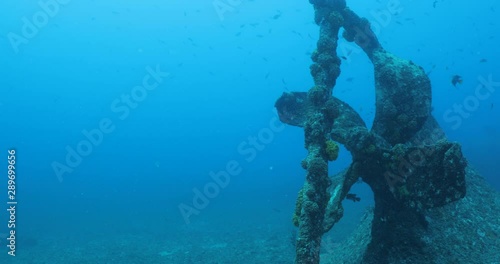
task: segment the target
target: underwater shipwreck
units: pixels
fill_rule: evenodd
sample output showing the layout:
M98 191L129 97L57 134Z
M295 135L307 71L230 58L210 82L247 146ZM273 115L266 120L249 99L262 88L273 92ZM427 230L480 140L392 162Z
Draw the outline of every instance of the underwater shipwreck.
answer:
M320 28L320 36L312 56L311 74L315 85L306 92L286 92L275 103L281 122L304 129L305 144L308 154L301 164L306 171L305 183L298 194L293 222L298 228L295 263L300 264L328 263L499 263L498 254L500 247L500 221L496 213L500 210L500 195L488 185L478 173L471 168L462 153L460 144L448 141L445 134L431 113L432 107L431 83L423 68L384 49L371 28L367 19L360 17L346 6L346 0L310 0L315 12L315 22ZM344 29L342 37L360 47L372 62L375 76L376 111L372 129L368 128L360 116L349 104L334 97L332 93L340 73L341 60L336 52L340 29ZM374 194L375 206L363 219L349 239L325 255L320 252L322 238L343 216L342 202L359 178L369 185ZM339 149L340 143L352 154L352 163L348 168L334 176L329 176L328 163L336 160Z

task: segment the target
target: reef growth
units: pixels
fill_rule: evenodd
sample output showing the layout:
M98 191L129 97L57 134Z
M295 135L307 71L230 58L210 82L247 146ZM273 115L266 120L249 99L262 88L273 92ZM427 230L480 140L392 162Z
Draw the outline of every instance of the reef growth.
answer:
M342 201L360 176L373 190L375 203L371 225L371 237L363 256L362 263L388 263L389 259L402 260L408 252L420 252L427 246L420 236L419 230L427 227L424 211L443 206L462 198L466 195L465 170L467 165L459 144L447 141L444 134L431 114L431 82L422 68L410 61L400 58L384 49L371 29L368 21L358 16L346 6L345 0L310 0L315 10L315 22L320 26L320 36L312 56L311 74L315 84L308 92L298 92L284 93L275 104L282 122L304 128L305 144L308 154L301 165L307 171L304 185L299 194L293 221L299 228L296 244L296 264L319 264L321 236L343 217ZM341 60L336 53L340 28L345 39L361 47L373 64L375 77L376 113L373 127L368 129L359 114L346 103L331 95L340 71ZM328 177L328 162L336 160L338 153L337 141L353 154L352 164L344 171L334 177Z

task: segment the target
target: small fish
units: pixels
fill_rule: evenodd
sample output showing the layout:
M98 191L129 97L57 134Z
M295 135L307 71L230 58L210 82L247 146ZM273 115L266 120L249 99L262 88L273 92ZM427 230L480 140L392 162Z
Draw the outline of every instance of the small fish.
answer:
M463 81L462 77L458 75L454 75L452 78L451 82L454 87L456 87L457 84L462 84L463 82Z
M432 68L427 72L426 73L427 76L429 76L436 67L436 64L433 64Z
M346 79L347 82L351 82L355 79L352 77L350 77Z
M346 196L346 199L351 200L354 202L359 202L361 200L360 197L359 198L356 194L350 193L349 192Z
M484 58L480 60L480 63L484 63L487 62L487 59L484 59Z
M348 57L344 56L339 57L343 59L343 60L347 60L347 58Z

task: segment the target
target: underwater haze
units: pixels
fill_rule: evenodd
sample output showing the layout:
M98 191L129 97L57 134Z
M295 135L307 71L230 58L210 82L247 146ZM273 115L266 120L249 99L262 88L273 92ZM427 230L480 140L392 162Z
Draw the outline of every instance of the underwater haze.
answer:
M212 0L178 1L56 0L22 1L5 0L0 3L0 119L3 129L0 139L1 165L0 262L41 264L102 263L294 263L297 228L292 223L297 194L304 183L306 172L300 165L308 153L304 146L304 130L281 122L273 104L285 92L308 91L314 84L309 68L319 35L319 28L314 22L314 8L308 1ZM432 83L432 113L450 141L459 142L470 166L478 171L496 190L500 190L500 52L499 2L493 0L471 1L347 0L348 7L370 21L377 36L386 49L423 67ZM352 106L370 128L375 115L375 98L373 66L361 49L340 37L337 53L342 59L341 72L332 94ZM374 205L373 192L361 181L351 190L361 201L344 200L344 217L324 238L324 252L335 249L355 228L366 211ZM342 146L337 161L329 163L329 174L337 174L351 163L351 154ZM9 157L15 157L15 172L9 173Z

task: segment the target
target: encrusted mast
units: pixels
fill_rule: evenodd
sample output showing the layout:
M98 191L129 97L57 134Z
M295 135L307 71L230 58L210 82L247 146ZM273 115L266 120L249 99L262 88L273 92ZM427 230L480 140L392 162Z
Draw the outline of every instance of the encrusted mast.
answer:
M319 264L321 238L343 215L342 201L360 176L374 191L375 202L374 219L372 225L371 241L365 253L363 263L386 263L389 259L397 259L401 253L420 249L423 245L418 236L418 230L425 227L426 221L422 213L426 209L442 206L465 196L465 162L458 144L446 141L445 136L431 115L431 84L423 69L412 62L399 58L383 49L366 19L361 18L346 6L345 0L310 0L315 10L315 21L320 27L320 36L312 58L311 72L315 85L306 93L301 92L285 93L275 102L281 121L291 125L303 127L305 132L305 144L308 154L302 165L307 171L305 184L299 193L293 221L299 228L296 246L296 264ZM347 104L332 96L332 91L340 72L341 61L337 55L338 33L344 27L343 37L348 41L354 42L363 49L374 65L376 102L376 114L373 127L369 130L359 115ZM336 159L338 150L337 142L342 144L351 152L353 160L348 169L332 178L328 177L328 162Z

